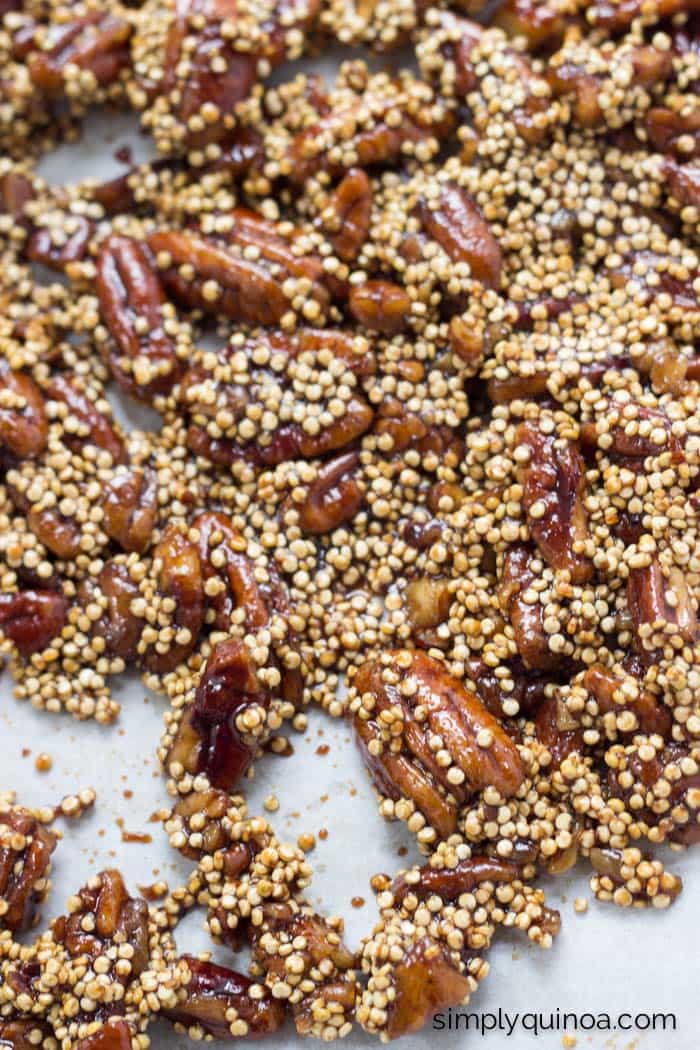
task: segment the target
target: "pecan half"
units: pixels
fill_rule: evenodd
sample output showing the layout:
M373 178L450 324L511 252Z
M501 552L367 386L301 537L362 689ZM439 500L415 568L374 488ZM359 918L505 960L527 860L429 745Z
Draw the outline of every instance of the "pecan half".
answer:
M467 976L460 973L451 960L446 948L426 935L413 945L393 970L393 986L394 994L390 1003L387 1034L390 1039L419 1031L436 1012L458 1005L470 994L471 987Z
M472 793L491 785L506 797L517 793L525 774L516 745L480 701L438 662L421 651L395 650L362 665L353 682L356 698L351 705L358 744L378 790L391 799L409 798L441 837L446 837L455 829L458 806Z
M443 188L437 200L422 198L419 207L419 214L425 232L442 247L453 262L465 262L469 265L472 276L490 288L500 288L502 259L499 244L476 204L463 189L453 182Z
M525 600L527 591L538 577L531 567L533 552L526 545L516 545L508 550L504 557L499 590L499 600L501 607L508 617L512 626L519 655L527 669L546 671L556 668L560 662L559 656L550 650L544 627L544 608L540 601Z
M138 397L149 399L158 394L167 393L179 377L180 367L174 341L165 331L163 307L166 301L157 276L144 246L133 238L112 234L102 245L97 262L96 287L102 314L115 345L109 356L109 363L115 377L126 390Z
M78 389L76 384L63 375L57 375L48 386L46 393L49 398L66 406L68 411L62 418L66 444L80 452L84 444L89 443L110 453L114 464L124 463L126 456L126 451L121 437L111 419L84 393Z
M114 540L126 551L144 552L147 548L156 524L158 512L157 495L157 480L154 470L147 468L132 468L116 472L110 481L106 484L101 504L103 512L102 527L109 537Z
M369 178L362 169L354 168L349 170L332 194L329 203L322 216L324 228L328 231L330 241L338 257L345 262L352 262L357 258L368 236L372 204L372 187Z
M128 43L132 28L127 20L111 13L95 11L72 21L54 24L44 31L40 49L32 50L27 60L30 76L35 85L48 95L56 95L63 92L66 67L76 66L83 71L91 73L100 88L113 82L130 61Z
M308 487L304 501L299 505L293 504L298 511L300 528L306 533L317 535L327 534L349 521L356 515L364 501L364 492L356 477L359 466L359 454L351 452L335 458L322 465L319 469L317 477Z
M0 358L0 445L6 448L14 455L22 459L36 456L44 450L48 436L48 425L42 393L32 379L24 373L12 370L4 359Z
M453 868L436 868L427 863L416 871L404 872L394 879L390 888L396 904L401 904L409 894L420 900L425 900L434 895L440 896L445 903L455 901L463 894L472 892L476 887L485 882L498 883L509 883L521 877L522 871L521 866L514 862L483 856L476 856L460 862Z
M145 666L150 670L161 674L172 670L190 654L195 647L204 621L204 595L201 565L196 544L188 538L178 526L173 524L166 529L161 540L153 550L154 563L157 567L157 587L160 594L171 600L173 606L171 636L164 644L159 635L153 647L148 649L143 658Z
M625 711L631 711L635 717L635 724L629 731L649 734L658 734L664 738L669 738L672 725L671 712L651 691L642 687L640 683L632 681L630 677L616 674L598 663L587 669L583 677L583 685L596 700L601 714L621 714Z
M0 813L0 927L14 932L29 929L35 918L37 905L44 899L48 890L48 878L51 856L56 846L56 836L25 810L16 807Z
M255 994L251 997L250 990L255 984L250 978L231 969L186 955L182 957L191 975L183 1002L176 1008L163 1011L164 1016L189 1029L199 1029L216 1039L230 1039L232 1035L259 1038L277 1031L284 1023L286 1012L283 1002L274 998L261 985L255 985Z
M40 226L34 230L28 240L26 249L27 257L32 261L43 265L52 270L71 273L68 268L71 264L81 262L88 257L90 245L95 233L95 224L83 216L70 213L65 216L66 237L57 242L48 226Z
M49 1039L49 1033L46 1028L41 1022L33 1020L13 1020L9 1021L0 1021L0 1047L5 1047L11 1050L35 1050L39 1046L46 1045L45 1041ZM84 1050L83 1046L79 1046L79 1050Z
M103 638L109 655L121 658L127 663L136 661L138 653L138 645L145 622L131 613L131 603L140 596L139 586L131 577L127 565L115 558L106 562L93 584L86 583L79 593L84 602L99 600L106 602L105 611L93 625L93 636Z
M579 584L589 579L592 572L591 561L583 549L588 539L587 516L583 501L585 493L585 464L576 446L570 441L556 441L554 436L542 433L535 423L522 423L516 431L516 443L529 451L528 463L518 471L519 480L523 487L523 507L526 513L530 533L542 555L553 569L569 571L572 582Z
M385 280L367 280L358 284L352 285L348 300L348 308L355 319L367 328L388 335L398 334L408 323L411 308L411 301L408 294L402 286Z
M47 648L51 641L59 636L66 622L69 605L68 600L60 593L55 591L30 589L12 594L6 593L0 594L0 631L11 640L21 654L25 656Z
M535 731L537 739L550 751L553 768L558 768L575 750L584 754L585 748L582 728L573 720L564 703L558 697L546 698L539 708L535 720Z
M627 588L627 598L629 611L638 640L644 650L655 635L655 628L671 627L673 639L692 644L700 639L697 611L682 571L674 566L664 572L660 561L655 557L647 567L630 570Z

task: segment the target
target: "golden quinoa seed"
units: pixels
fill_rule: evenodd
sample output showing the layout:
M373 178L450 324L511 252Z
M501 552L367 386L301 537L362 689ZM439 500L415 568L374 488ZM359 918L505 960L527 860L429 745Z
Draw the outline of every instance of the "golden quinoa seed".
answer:
M167 702L158 754L171 804L153 816L193 869L182 885L133 899L114 870L92 877L44 934L20 941L49 890L57 818L78 818L96 802L92 788L31 812L3 793L0 801L0 1043L66 1050L147 1050L149 1020L160 1014L195 1040L270 1035L291 1015L299 1033L332 1042L358 1025L385 1041L420 1027L434 1010L465 1002L488 973L487 952L499 927L516 929L547 949L560 927L535 880L589 862L593 896L621 907L669 907L683 888L654 852L700 841L700 356L700 192L695 88L700 79L696 26L685 5L580 3L504 4L483 14L480 0L451 11L403 0L374 3L240 1L225 11L212 0L56 4L20 9L5 4L0 36L0 650L19 701L107 726L120 715L112 678L133 667ZM289 754L313 704L350 723L385 819L405 822L425 863L372 879L380 917L355 954L344 945L342 920L319 914L308 902L314 834L285 846L265 818L248 814L244 792L259 763ZM159 156L108 181L49 185L36 166L55 147L76 142L83 116L94 105L136 111ZM380 53L413 45L417 66L376 73L356 56L342 64L333 85L283 66L334 41ZM251 947L249 974L177 951L173 931L193 907L204 909L211 938L227 948ZM158 412L160 426L142 430L121 425L110 408L115 388ZM269 794L263 806L270 814L290 800Z

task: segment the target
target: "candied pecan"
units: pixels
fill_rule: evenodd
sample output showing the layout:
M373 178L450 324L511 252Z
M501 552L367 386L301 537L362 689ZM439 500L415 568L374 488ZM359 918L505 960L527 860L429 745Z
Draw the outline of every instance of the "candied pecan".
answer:
M190 654L195 647L204 621L204 594L201 564L196 544L188 538L177 525L171 524L165 531L162 538L153 551L154 562L157 567L157 589L161 595L170 599L174 605L173 617L172 642L164 644L159 640L144 655L144 664L149 670L161 674L172 670Z
M29 929L35 918L37 905L44 899L48 890L48 878L51 856L56 846L56 836L33 817L31 813L15 806L4 812L0 810L0 927L14 932Z
M148 399L157 394L167 393L179 377L180 367L174 342L165 329L163 308L166 300L146 250L142 244L132 238L113 234L103 242L98 256L96 286L103 318L115 345L109 354L109 363L114 376L125 389L136 396Z
M372 203L372 189L370 180L362 169L351 168L335 189L322 216L324 228L328 231L330 241L338 257L345 262L352 262L357 258L367 238L369 232Z
M452 868L436 868L427 863L416 871L401 873L391 884L390 890L397 904L401 904L409 894L420 900L425 900L434 895L441 897L444 902L456 901L462 894L471 892L483 882L502 883L509 883L521 877L522 869L520 865L511 861L482 856L474 856L467 860L462 861Z
M566 22L561 8L552 3L533 0L507 0L494 11L493 23L503 29L510 37L525 36L529 49L536 49L545 45L552 45L559 41L563 35L566 27Z
M76 557L80 551L81 531L79 525L72 519L53 509L41 509L37 506L26 506L27 523L31 530L42 543L54 554L62 560L69 560Z
M437 200L422 198L419 207L419 215L426 233L442 247L454 263L465 262L469 265L472 276L490 288L498 289L500 285L502 260L500 247L488 224L475 203L462 188L450 182L442 190Z
M354 105L338 107L321 116L319 120L300 131L292 141L288 155L290 179L299 184L322 170L335 178L356 167L366 168L376 165L391 165L399 159L410 144L420 143L432 138L438 143L450 133L454 125L454 115L442 106L433 105L417 106L399 82L384 78L385 84L377 84L376 77Z
M631 731L649 734L658 734L666 739L670 735L673 720L670 712L655 694L638 683L629 683L637 686L631 690L627 684L630 680L624 676L617 675L600 664L595 664L588 668L583 677L583 685L597 702L599 710L603 715L609 713L620 714L627 709L635 715L635 724Z
M585 749L584 744L583 731L578 723L573 720L565 705L559 698L551 697L544 700L537 713L535 720L535 733L537 738L550 752L553 767L557 768L575 751L583 753Z
M48 437L48 425L42 393L31 378L24 373L11 369L4 358L0 358L0 445L19 458L34 457L43 451Z
M517 659L508 664L508 675L498 674L479 657L470 657L466 663L467 672L474 684L476 693L490 712L496 717L503 716L503 706L505 702L517 702L520 714L528 715L534 713L545 698L545 687L551 681L550 677L527 669L521 660Z
M9 171L0 178L0 214L11 215L15 223L24 225L28 222L25 217L25 205L36 196L31 179L19 172Z
M69 954L74 957L84 955L93 961L105 952L108 947L116 944L129 945L132 951L129 957L130 968L126 973L131 977L137 977L148 967L149 953L148 906L143 899L130 897L120 874L117 870L107 870L100 873L76 894L76 906L68 916L61 916L50 925L54 939L65 947ZM93 921L85 922L86 916L91 916Z
M647 567L630 570L627 587L627 599L630 616L640 645L645 649L649 640L654 634L654 627L667 625L673 629L673 638L692 644L700 639L697 611L682 570L674 566L665 573L658 558L654 558Z
M691 207L695 209L700 209L700 165L691 163L681 164L667 157L663 166L663 171L670 193L681 205Z
M120 561L113 559L106 562L94 582L86 582L79 593L85 602L99 600L100 596L106 603L106 609L93 626L94 635L104 639L107 653L128 662L136 661L138 651L138 645L145 622L131 613L131 603L139 597L140 593L138 586L129 573L127 565Z
M319 535L331 532L354 517L364 502L364 492L357 480L356 475L359 465L359 455L351 451L333 459L320 466L317 477L309 486L303 501L297 508L300 528L306 533Z
M519 655L528 670L546 671L557 667L560 662L559 656L550 650L544 628L544 609L539 601L529 602L524 600L524 595L537 577L531 566L534 554L526 545L516 545L508 550L504 557L499 592L499 603L509 619L514 632Z
M587 8L587 16L593 24L612 32L621 32L627 29L632 22L644 13L644 0L600 0ZM655 0L651 9L656 18L668 18L683 12L691 12L696 9L696 0Z
M94 224L83 216L70 214L65 217L66 237L57 242L49 228L42 226L35 229L29 238L26 249L27 257L32 261L43 265L50 269L61 272L66 271L69 265L86 259L95 230Z
M103 512L102 527L109 537L117 542L126 551L144 552L147 548L157 521L158 510L157 497L158 490L155 472L149 467L117 471L105 486L101 505Z
M131 1026L126 1021L112 1019L105 1022L97 1032L74 1043L74 1050L132 1050L134 1032Z
M650 143L658 150L665 153L675 152L686 161L700 156L700 106L692 104L689 110L678 111L662 106L653 107L647 111L644 121L644 128ZM689 154L682 146L687 145L689 140L694 145Z
M447 579L431 576L422 576L411 580L406 585L404 594L407 618L410 625L415 643L424 648L445 648L445 642L434 629L447 620L452 598Z
M124 463L126 456L126 451L122 439L110 418L98 409L97 405L70 380L64 375L58 375L53 378L46 391L48 397L66 406L68 411L62 418L65 443L79 453L86 442L110 453L114 464Z
M95 11L72 21L54 24L42 32L37 49L30 52L27 63L30 75L35 85L48 95L60 94L64 88L64 78L67 67L73 66L92 75L99 87L105 87L114 81L128 64L130 59L128 41L131 34L131 26L127 20L109 12Z
M655 907L670 906L683 889L681 879L664 870L663 864L635 848L625 850L595 847L590 852L589 859L596 873L591 880L591 885L598 899L611 900L622 906L643 906L653 903Z
M197 770L206 774L213 787L230 791L247 771L255 755L256 746L239 726L239 718L252 706L265 709L270 705L270 695L257 678L253 661L247 646L238 639L226 639L213 650L197 688L191 720L185 728L189 735L190 745L195 744ZM175 756L174 749L168 758L172 762ZM181 737L175 744L175 748L182 745ZM194 733L200 738L195 742ZM194 755L188 759L191 764Z
M46 1028L40 1021L31 1020L20 1020L0 1021L0 1047L6 1047L10 1050L37 1050L38 1046L49 1045L45 1042L49 1038L49 1033ZM78 1050L86 1050L81 1045ZM2 5L0 5L0 14L2 11Z
M62 593L54 591L29 589L15 593L0 593L0 631L11 640L24 657L47 648L51 641L59 636L67 620L69 603Z
M348 301L348 308L355 319L367 328L391 336L401 331L407 324L411 309L411 300L402 286L385 280L368 280L352 285Z
M461 974L450 958L445 947L426 935L413 945L393 969L393 995L388 1009L387 1036L392 1039L420 1030L435 1013L463 1002L472 990L467 975Z
M216 1039L229 1039L232 1035L258 1038L275 1032L283 1025L286 1014L284 1004L246 976L228 968L186 954L183 958L191 975L182 1003L175 1008L162 1011L165 1017L189 1030L199 1030ZM252 986L255 991L254 996L249 993Z
M643 250L628 254L621 266L617 266L609 275L613 288L625 288L630 284L642 288L647 302L654 300L659 294L664 293L670 297L674 306L683 309L697 309L699 299L694 287L700 271L681 267L682 275L678 275L674 260L650 250Z
M529 451L527 464L519 469L519 480L523 487L522 501L531 535L544 558L553 569L569 571L572 582L579 584L589 580L593 567L583 547L589 537L584 499L585 489L585 464L576 446L570 441L556 440L554 436L544 434L535 423L522 423L516 432L516 443Z
M700 806L697 801L700 787L700 768L697 749L673 743L662 748L634 744L623 749L617 748L608 757L612 760L607 783L612 795L628 803L635 796L635 818L655 830L655 840L665 839L684 845L691 845L700 841Z
M470 793L491 785L506 797L518 792L524 776L523 767L516 745L475 696L453 677L441 663L420 651L396 650L365 663L352 681L357 698L352 704L355 732L366 763L379 791L395 801L403 797L411 800L441 837L446 837L455 829L458 807ZM452 760L448 765L438 761L430 741L440 738L440 750Z
M197 829L197 845L195 849L193 835L186 835L184 844L178 846L181 853L192 860L228 847L224 852L224 867L228 878L236 878L248 867L253 855L251 848L245 843L230 843L223 822L232 804L228 793L211 788L203 791L194 791L178 800L165 827L173 841L171 829Z

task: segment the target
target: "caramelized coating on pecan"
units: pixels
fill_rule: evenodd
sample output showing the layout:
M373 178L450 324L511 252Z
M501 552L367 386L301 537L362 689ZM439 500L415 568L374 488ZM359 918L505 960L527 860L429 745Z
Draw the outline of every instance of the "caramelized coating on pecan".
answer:
M427 234L439 243L454 263L467 263L473 277L490 288L499 288L501 273L501 250L489 226L475 203L464 190L454 184L449 184L442 189L437 199L422 199L419 210L422 224Z
M633 568L629 575L627 590L628 607L639 645L646 650L653 647L659 630L662 638L669 631L671 643L695 642L700 637L696 607L685 581L683 572L676 567L669 568L667 576L660 561L655 558L644 568Z
M429 864L402 874L392 881L390 889L396 903L402 904L408 893L420 900L425 900L434 894L442 898L444 902L457 900L463 893L470 893L483 882L504 883L512 882L521 875L521 868L515 863L488 857L475 856L459 863L453 868L445 869L433 867Z
M108 654L128 662L136 661L140 637L144 625L143 620L133 614L130 606L140 595L139 587L130 575L128 567L122 560L111 559L106 562L96 579L94 586L87 584L81 589L81 597L86 601L98 601L105 606L103 613L95 623L93 629L95 636L103 639Z
M156 523L158 514L157 495L157 481L153 470L148 466L144 468L132 468L122 471L117 471L105 487L102 503L103 517L102 526L109 537L117 542L123 550L142 552L148 548Z
M21 458L37 456L44 448L47 440L48 430L44 399L39 389L29 376L21 372L12 370L5 359L0 359L0 447L7 449L12 454Z
M638 731L648 735L655 734L668 739L672 725L671 713L650 690L644 688L632 678L615 674L601 665L593 665L584 672L583 684L597 702L600 713L604 715L612 713L617 717L618 727L620 723L620 714L630 711L635 718L628 731Z
M361 168L354 168L349 170L334 191L322 216L324 230L328 232L330 241L338 257L345 262L353 262L359 254L368 236L369 232L372 204L372 185L366 173Z
M132 1038L134 1034L133 1028L128 1023L118 1020L110 1020L100 1027L97 1032L80 1040L75 1044L76 1050L132 1050L133 1045Z
M14 932L29 929L35 920L37 906L46 896L49 886L48 878L51 864L51 856L56 846L56 836L27 811L16 806L7 810L0 809L0 928Z
M144 663L150 670L160 673L172 670L190 654L195 647L203 624L205 608L202 572L197 545L177 524L171 524L165 531L160 541L153 550L154 564L157 568L157 591L169 602L172 616L172 625L169 629L169 637L164 641L160 634L144 656Z
M528 670L548 671L556 668L560 662L559 656L551 650L544 627L544 610L535 591L530 588L537 578L533 565L533 553L526 545L515 545L509 549L504 558L499 591L499 600L501 607L507 614L514 632L518 653Z
M263 988L244 975L226 967L186 955L181 958L191 975L183 1002L175 1008L163 1012L170 1020L184 1027L190 1034L204 1033L217 1039L227 1039L237 1035L252 1039L272 1034L284 1024L285 1010L283 1003L273 997Z
M357 479L359 457L357 453L349 452L328 461L320 467L315 481L310 484L302 503L298 505L299 523L304 532L314 535L327 534L352 519L359 511L364 501L363 489Z
M0 630L5 637L9 638L23 656L46 649L52 640L58 637L67 620L69 603L62 593L56 591L28 589L20 592L0 594Z
M36 47L32 48L27 60L30 76L39 89L49 95L61 94L65 89L66 67L72 66L90 74L99 87L105 87L115 80L130 61L128 42L132 28L126 19L108 12L94 11L80 18L55 25L46 31L39 31L35 37Z
M459 804L471 793L492 785L504 798L516 793L525 775L517 747L496 720L476 698L436 660L419 651L396 650L364 664L352 682L356 698L350 703L357 739L378 790L393 802L397 815L401 798L411 800L411 813L417 810L442 838L454 831Z
M391 1040L418 1030L437 1012L459 1004L469 995L470 987L467 978L456 969L442 946L425 937L410 948L394 971L395 993L389 1011L387 1034Z
M87 442L109 453L115 465L125 462L126 453L122 439L111 419L85 393L78 389L77 385L65 376L57 375L49 385L46 392L48 397L66 408L60 411L66 434L66 443L74 447L81 448Z
M368 329L390 335L400 332L406 325L412 304L407 293L400 285L384 280L367 280L352 286L348 300L348 306L351 313L356 320Z

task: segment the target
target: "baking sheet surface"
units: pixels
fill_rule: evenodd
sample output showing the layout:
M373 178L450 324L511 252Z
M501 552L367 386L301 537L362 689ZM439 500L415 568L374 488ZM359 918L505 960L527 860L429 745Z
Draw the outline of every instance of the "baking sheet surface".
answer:
M533 1033L534 1015L542 1014L545 1025L555 1011L611 1015L675 1013L676 1031L578 1031L576 1046L592 1050L697 1050L700 1038L700 997L695 991L700 975L696 932L700 925L700 852L673 854L672 869L683 876L686 889L669 912L627 912L592 901L585 872L547 882L549 903L562 911L563 929L551 951L541 952L520 935L501 935L490 955L491 974L464 1011L487 1015L528 1015L512 1032L424 1031L397 1044L403 1050L437 1050L470 1045L492 1050L551 1050L562 1047L563 1030ZM160 826L149 822L149 816L168 801L155 752L161 729L164 700L148 694L136 675L125 679L114 688L123 710L114 727L76 723L67 716L49 716L13 699L9 675L0 677L0 737L4 748L0 789L16 789L19 801L27 805L54 804L65 794L91 785L99 793L95 810L74 826L68 826L55 856L52 893L44 908L44 919L60 914L68 896L93 873L111 865L121 868L131 888L164 878L172 888L184 880L190 864L170 849ZM294 753L289 759L269 755L259 764L248 792L250 812L263 812L262 800L272 792L280 799L279 811L269 816L281 838L294 841L303 830L315 833L318 847L308 856L316 872L308 895L315 906L345 916L348 945L356 947L378 917L368 880L378 871L392 873L419 858L411 838L401 825L387 825L377 814L376 803L346 726L311 710L306 734L292 734ZM98 125L92 122L82 142L53 153L41 167L45 177L57 182L88 176L107 178L125 170L114 158L115 149L129 142L136 162L149 156L148 140L133 132L133 122L112 114ZM178 944L182 951L212 948L202 929L203 916L195 913L178 930ZM193 1045L164 1026L151 1028L154 1050L180 1050ZM264 1045L296 1050L303 1044L290 1027ZM127 831L151 833L151 844L122 843L118 819ZM150 414L122 404L121 420L145 426ZM47 775L35 772L34 759L41 750L53 756L53 767ZM343 1042L348 1050L379 1045L376 1041L355 1033ZM576 915L572 902L579 896L589 899L588 913ZM216 957L236 967L232 954L215 948ZM352 907L352 898L364 898L363 907Z

